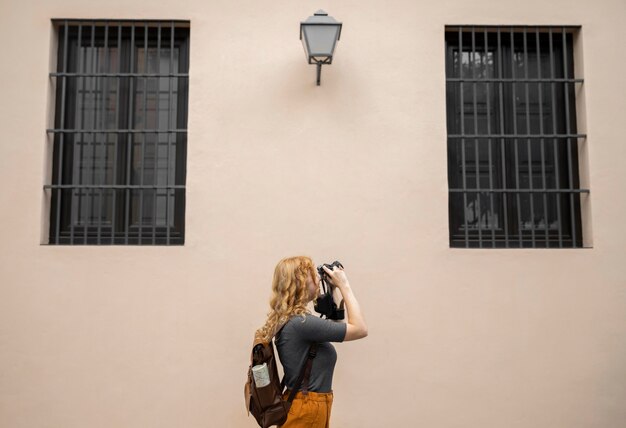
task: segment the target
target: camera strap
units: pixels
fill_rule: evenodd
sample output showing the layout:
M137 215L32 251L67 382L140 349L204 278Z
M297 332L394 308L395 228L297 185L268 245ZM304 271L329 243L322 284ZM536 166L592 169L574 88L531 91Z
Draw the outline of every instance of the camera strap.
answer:
M326 281L323 277L321 280L323 291L325 293L329 292L328 291L329 285L328 287Z

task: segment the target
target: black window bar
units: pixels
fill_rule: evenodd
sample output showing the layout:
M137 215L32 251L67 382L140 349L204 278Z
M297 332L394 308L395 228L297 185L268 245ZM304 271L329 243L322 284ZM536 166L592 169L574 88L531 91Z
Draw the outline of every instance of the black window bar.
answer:
M58 35L57 71L49 74L56 89L55 116L54 128L46 130L54 145L51 183L43 186L51 201L49 244L90 245L183 245L184 239L189 51L189 21L79 20L51 20Z
M578 144L586 139L586 135L577 133L575 94L576 85L581 85L584 79L574 77L573 36L579 27L509 26L446 26L446 87L450 246L464 248L574 248L583 247L580 198L590 190L580 188L578 165Z

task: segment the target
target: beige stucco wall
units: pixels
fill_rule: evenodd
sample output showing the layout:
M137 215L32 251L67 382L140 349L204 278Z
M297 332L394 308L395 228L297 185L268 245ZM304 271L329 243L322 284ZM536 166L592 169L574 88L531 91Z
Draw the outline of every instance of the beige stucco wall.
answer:
M252 1L4 1L0 5L0 33L4 41L1 75L0 212L0 426L9 428L158 427L252 427L244 411L242 390L252 332L263 321L273 266L283 256L305 253L319 262L343 261L368 321L371 336L362 341L337 345L339 360L335 374L333 427L403 427L614 428L626 422L626 230L624 226L626 173L623 116L626 106L624 42L626 5L623 0L486 1ZM40 245L47 216L43 191L49 153L45 132L50 114L51 18L160 18L191 19L191 48L186 227L186 244L181 247L60 247ZM592 192L586 201L586 225L593 248L581 250L455 250L448 248L444 56L445 24L582 24L577 52L584 84L579 95L587 138L581 168ZM315 68L306 64L298 36L298 22L322 7L345 24L333 66L323 67L321 87L315 87Z

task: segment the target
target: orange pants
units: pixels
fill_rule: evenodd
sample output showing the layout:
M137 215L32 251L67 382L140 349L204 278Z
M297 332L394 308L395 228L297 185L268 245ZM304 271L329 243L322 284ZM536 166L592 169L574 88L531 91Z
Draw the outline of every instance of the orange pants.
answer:
M329 428L329 424L332 404L333 400L333 392L325 393L308 392L308 395L303 395L302 392L298 392L295 397L292 403L287 420L280 428ZM284 396L286 400L289 394L286 392Z

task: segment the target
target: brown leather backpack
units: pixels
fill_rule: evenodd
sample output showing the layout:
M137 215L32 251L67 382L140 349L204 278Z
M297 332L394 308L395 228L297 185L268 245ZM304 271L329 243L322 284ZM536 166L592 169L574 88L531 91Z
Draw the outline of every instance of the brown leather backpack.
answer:
M317 344L312 344L309 350L308 356L294 387L287 400L283 398L284 380L280 382L274 349L273 340L265 341L255 337L251 354L251 361L244 389L245 402L248 413L254 416L260 427L267 428L276 425L281 425L286 422L291 404L304 380L304 387L303 392L307 392L312 363L317 351ZM267 364L270 380L269 384L263 387L256 387L252 370L252 366Z

